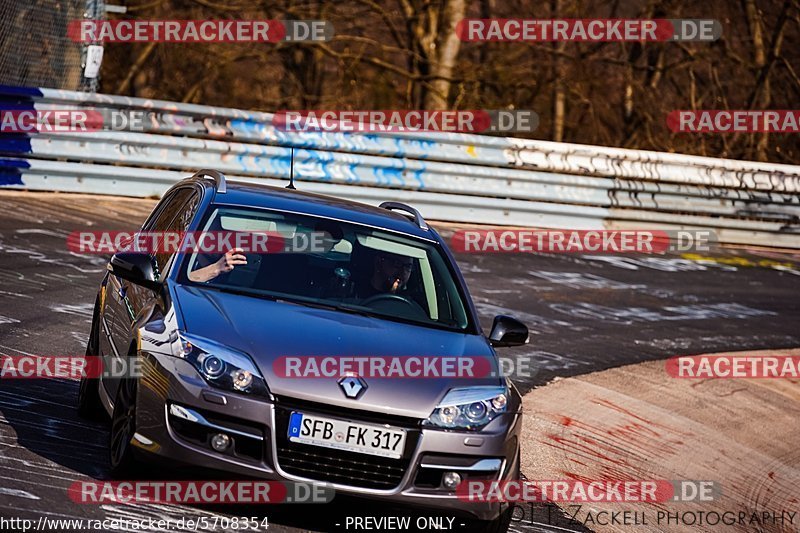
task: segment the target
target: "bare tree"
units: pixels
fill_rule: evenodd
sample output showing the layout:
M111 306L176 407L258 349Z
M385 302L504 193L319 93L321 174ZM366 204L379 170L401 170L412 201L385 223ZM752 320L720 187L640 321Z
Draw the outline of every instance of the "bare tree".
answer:
M528 136L567 142L603 144L719 156L753 158L796 163L800 158L797 134L709 134L673 133L665 125L669 111L684 109L795 109L800 98L800 8L799 0L704 0L649 0L645 3L616 0L502 0L343 0L335 3L319 0L127 0L129 15L144 19L262 18L324 19L335 27L335 38L327 42L308 43L107 45L102 75L104 91L270 111L287 107L373 109L388 108L533 109L540 115L540 129ZM723 36L716 42L669 42L627 43L461 42L454 31L461 18L587 18L714 18L723 24Z

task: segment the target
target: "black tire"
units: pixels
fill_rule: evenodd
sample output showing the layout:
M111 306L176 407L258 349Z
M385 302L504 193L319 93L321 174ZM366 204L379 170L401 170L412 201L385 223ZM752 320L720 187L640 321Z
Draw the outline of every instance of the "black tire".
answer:
M501 513L498 517L491 521L482 522L478 530L481 533L506 533L510 525L513 515L514 508L512 504L507 509Z
M133 471L136 464L136 460L131 440L136 430L136 401L137 381L133 379L125 379L120 383L114 404L108 446L111 475L116 478L128 477Z
M83 376L80 381L77 399L77 411L79 416L85 419L95 421L99 421L107 419L107 414L102 404L99 393L99 388L100 384L99 379ZM96 301L92 325L86 349L85 356L95 356L99 355L98 323L99 319L97 305Z

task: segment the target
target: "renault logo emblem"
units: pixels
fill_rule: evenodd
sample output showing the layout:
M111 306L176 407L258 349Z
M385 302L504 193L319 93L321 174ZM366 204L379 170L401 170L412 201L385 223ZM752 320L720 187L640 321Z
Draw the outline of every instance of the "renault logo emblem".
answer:
M365 392L368 387L365 381L361 378L357 376L345 376L338 381L338 383L347 398L357 399Z

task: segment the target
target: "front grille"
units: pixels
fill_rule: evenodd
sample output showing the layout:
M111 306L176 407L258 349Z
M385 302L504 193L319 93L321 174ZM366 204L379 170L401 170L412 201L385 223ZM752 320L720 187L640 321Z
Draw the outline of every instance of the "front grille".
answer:
M369 455L292 442L288 441L288 430L289 418L293 410L310 414L331 415L341 418L346 418L355 422L376 423L377 419L372 417L368 420L355 416L350 412L337 411L335 415L329 411L331 407L316 409L304 403L302 407L286 405L276 405L276 427L277 457L280 468L290 474L315 481L335 483L354 487L383 490L389 490L397 487L407 471L420 434L419 429L406 426L407 435L403 457L396 459ZM379 423L393 423L387 419Z

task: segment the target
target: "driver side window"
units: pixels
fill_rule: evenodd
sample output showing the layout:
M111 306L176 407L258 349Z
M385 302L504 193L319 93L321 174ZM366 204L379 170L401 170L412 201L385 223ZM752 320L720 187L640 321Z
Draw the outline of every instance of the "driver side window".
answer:
M190 223L197 209L200 197L194 189L183 188L173 192L166 200L163 207L147 230L153 232L184 232ZM159 279L168 267L170 261L175 254L173 251L161 251L153 255Z

